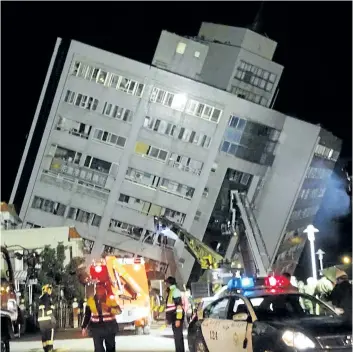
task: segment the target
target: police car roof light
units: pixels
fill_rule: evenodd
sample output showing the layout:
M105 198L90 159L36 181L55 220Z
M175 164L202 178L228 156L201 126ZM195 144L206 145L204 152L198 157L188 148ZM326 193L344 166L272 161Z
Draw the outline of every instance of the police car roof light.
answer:
M255 285L254 278L250 277L244 277L242 278L241 279L241 285L242 289L246 289L253 288Z
M265 286L268 286L273 288L276 287L282 287L289 286L290 282L289 281L286 277L282 276L270 276L265 278Z

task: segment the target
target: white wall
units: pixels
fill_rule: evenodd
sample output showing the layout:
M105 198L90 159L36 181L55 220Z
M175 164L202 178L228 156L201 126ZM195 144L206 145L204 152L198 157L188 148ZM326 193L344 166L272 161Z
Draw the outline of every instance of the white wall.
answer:
M284 124L283 129L276 152L276 157L269 173L267 181L258 200L256 213L256 217L269 253L270 257L273 256L278 242L284 232L296 200L298 196L308 168L310 164L317 141L320 128L302 121L287 117Z
M81 239L69 239L69 227L59 227L55 228L51 228L44 228L26 229L2 231L1 236L1 244L10 247L19 245L27 249L40 249L46 246L56 247L59 242L62 242L64 246L72 247L72 257L82 257L83 255L81 248ZM67 265L70 261L70 251L68 248L65 252L66 258L64 264Z

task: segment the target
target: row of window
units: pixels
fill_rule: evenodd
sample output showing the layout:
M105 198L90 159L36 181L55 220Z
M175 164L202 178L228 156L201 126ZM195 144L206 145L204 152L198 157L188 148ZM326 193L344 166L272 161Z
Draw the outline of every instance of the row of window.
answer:
M126 174L125 179L144 186L155 189L159 188L161 190L170 193L183 197L191 199L193 197L195 189L191 187L187 186L171 180L164 178L139 170L132 168L128 168Z
M241 61L240 65L237 70L236 74L234 78L264 90L270 93L273 89L274 84L276 80L276 75L259 67L257 67L244 61Z
M208 120L217 123L221 117L222 111L214 107L197 101L192 99L188 100L186 95L182 94L176 94L172 93L160 88L154 87L151 94L150 99L151 102L158 103L170 107L175 110L184 111L188 114Z
M95 129L93 137L94 140L100 141L106 144L119 147L124 148L126 143L126 138L100 129Z
M203 163L199 161L193 159L186 156L178 155L177 153L169 152L160 148L153 146L143 142L137 142L135 145L135 153L143 156L147 156L150 158L163 162L167 162L167 165L180 169L180 170L200 175L203 167ZM167 159L169 153L169 158Z
M102 111L103 115L118 119L129 123L132 123L133 117L133 111L130 110L107 102L106 101Z
M268 100L267 98L249 91L232 85L231 92L240 98L247 100L254 103L259 104L263 106L267 106L268 102Z
M293 211L292 215L291 216L291 221L299 220L302 219L314 216L316 214L320 207L318 206L312 206L314 207L310 207L303 209Z
M64 131L75 136L82 137L80 138L88 139L90 133L92 128L92 126L76 121L59 116L55 129L60 131Z
M185 219L186 214L172 210L172 209L165 208L137 198L123 194L121 193L119 197L118 202L123 203L126 207L130 209L141 213L145 215L152 216L158 216L156 217L163 216L168 217L172 221L174 221L182 225Z
M267 137L271 140L275 142L277 142L280 136L280 131L277 130L268 126L264 125L241 118L238 117L234 115L231 115L229 121L228 126L237 130L242 131L253 134L254 136Z
M86 79L124 92L131 95L141 97L143 93L145 85L117 74L111 73L106 70L88 65L82 62L76 61L73 66L72 75ZM159 88L154 87L150 97L150 101L162 104L177 110L184 111L187 101L186 95L182 94L175 94ZM221 110L205 104L190 99L186 112L189 114L209 120L218 123L219 119L221 116ZM67 98L70 103L73 104L74 97L69 97ZM81 100L83 95L81 95L77 106L81 106Z
M59 216L64 217L66 212L67 206L63 204L46 199L41 197L35 196L32 203L32 208L36 209ZM101 221L101 217L96 214L92 213L76 208L70 207L67 214L66 218L94 226L99 227Z
M319 179L325 179L331 176L332 172L332 170L330 169L321 168L309 167L309 169L306 175L306 178Z
M173 138L181 140L185 142L192 143L205 148L208 148L211 142L211 138L203 133L198 132L179 126L173 124L161 119L153 118L146 116L144 122L144 127L148 129L152 130L156 132Z
M251 174L246 173L231 169L228 169L227 176L228 180L234 182L239 183L245 186L247 186L251 177Z
M81 108L89 110L96 111L98 106L99 100L89 96L79 93L74 92L70 90L67 90L66 95L65 93L64 101L69 104L74 105Z
M326 190L325 186L324 188L307 189L303 189L300 194L299 197L301 199L307 199L322 198L324 195Z
M107 70L91 66L87 64L82 62L76 61L73 66L72 74L73 76L80 77L93 82L122 91L128 94L133 95L140 97L142 96L144 89L144 84L138 82L116 74L107 71Z
M110 220L109 229L111 231L116 231L121 232L132 238L136 239L140 239L143 229L137 226L132 225L118 220L112 219Z
M332 149L326 147L322 145L318 144L316 147L315 152L315 154L321 156L325 158L333 161L337 161L339 156L339 152Z

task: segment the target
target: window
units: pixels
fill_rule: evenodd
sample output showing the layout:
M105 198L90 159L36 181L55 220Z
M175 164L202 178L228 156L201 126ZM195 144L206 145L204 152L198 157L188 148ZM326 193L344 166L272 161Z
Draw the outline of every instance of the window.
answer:
M195 221L199 221L201 217L202 214L201 211L197 210L194 218Z
M69 211L68 212L67 218L90 225L97 227L100 227L101 217L96 214L88 212L78 208L70 207Z
M75 62L72 71L72 75L75 76L81 77L99 84L105 85L112 88L120 90L128 94L134 95L140 97L142 96L144 88L144 84L138 82L113 73L111 73L104 69L93 67L81 62Z
M140 238L143 231L143 228L119 221L120 220L111 219L110 221L109 230L114 231L118 230L118 231L123 233L128 236L133 238L138 239Z
M250 179L250 176L252 175L245 173L243 173L243 174L240 181L241 184L246 186L246 184L247 186Z
M228 313L228 307L229 301L230 301L228 297L224 297L211 304L207 307L205 308L204 313L204 318L215 319L227 319Z
M186 49L186 44L182 42L179 42L176 48L176 53L180 54L184 54L184 53Z
M198 175L200 175L203 167L203 163L199 161L190 158L186 156L180 155L176 153L171 153L169 158L168 161L168 165L172 167L176 168L182 171L189 172Z
M110 171L110 170L112 163L90 156L86 156L85 163L84 161L84 166L90 169L98 171L104 173L108 174Z
M207 198L209 193L209 191L208 187L205 187L202 195L204 198Z
M119 198L119 202L128 203L130 198L129 196L122 194L120 194Z
M69 90L66 93L64 100L66 103L75 105L77 107L89 110L96 111L99 103L98 99L96 99L80 93L76 93Z
M241 61L234 78L243 81L248 84L255 86L268 92L272 91L277 76L275 74L245 62Z
M159 88L155 87L154 87L151 94L150 99L151 102L157 103L171 108L177 110L182 111L184 110L187 98L182 94L175 94Z
M56 202L50 200L35 196L32 203L32 208L42 210L42 211L50 213L54 215L60 216L64 216L64 214L66 210L66 206L60 203Z
M96 140L101 141L104 143L124 148L126 143L126 138L99 129L95 129L93 139Z
M212 106L201 103L194 100L189 100L186 110L186 113L195 116L217 123L218 123L219 120L221 116L222 111L213 107Z
M133 119L133 113L131 110L123 108L113 104L106 102L103 109L103 115L122 120L126 122L131 123Z
M52 149L55 150L53 157L52 165L58 161L59 160L69 163L79 164L81 159L82 155L81 153L58 146L54 145L51 146Z
M81 137L81 138L88 139L92 126L72 120L59 116L58 121L56 126L56 130L62 131L66 131L70 134Z
M211 169L211 172L216 172L217 168L218 168L218 164L217 163L213 163L213 165Z
M201 57L200 56L200 52L199 51L195 51L194 53L194 57L197 58Z

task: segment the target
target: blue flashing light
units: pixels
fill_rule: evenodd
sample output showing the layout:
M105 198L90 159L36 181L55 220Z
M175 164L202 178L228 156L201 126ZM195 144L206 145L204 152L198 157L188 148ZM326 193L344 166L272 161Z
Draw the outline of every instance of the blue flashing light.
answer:
M251 277L245 277L241 279L241 285L242 289L246 289L253 288L255 286L254 279Z
M232 290L239 289L237 290L245 289L249 289L254 287L255 285L254 278L250 277L245 277L243 278L233 278L227 283L228 290Z
M237 278L233 278L228 282L227 286L228 290L234 290L238 288L239 290L241 286L240 284L240 280Z

